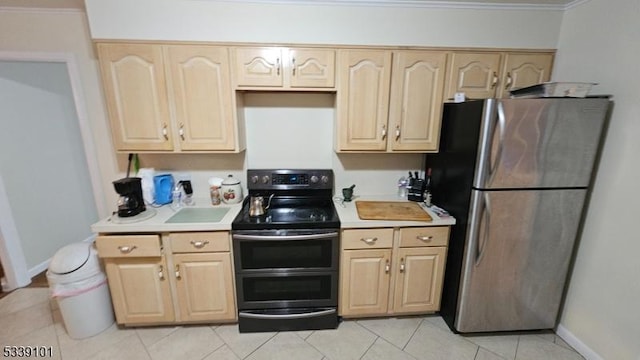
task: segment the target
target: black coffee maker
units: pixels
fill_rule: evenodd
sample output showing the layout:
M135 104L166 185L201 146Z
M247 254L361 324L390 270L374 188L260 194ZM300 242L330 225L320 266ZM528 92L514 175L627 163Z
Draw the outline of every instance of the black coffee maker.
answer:
M146 210L142 192L141 182L141 178L137 177L126 177L113 182L115 190L120 196L118 200L118 206L117 215L120 217L129 217L134 216Z

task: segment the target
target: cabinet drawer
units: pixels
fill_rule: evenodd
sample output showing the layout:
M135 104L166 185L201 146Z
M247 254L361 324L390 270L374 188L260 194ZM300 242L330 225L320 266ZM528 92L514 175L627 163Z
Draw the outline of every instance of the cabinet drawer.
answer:
M198 232L176 233L171 233L170 235L172 252L177 253L212 252L226 252L230 251L229 240L229 233L225 231L221 231L219 232Z
M117 236L113 236L98 236L96 240L96 245L99 257L104 258L141 257L161 257L160 239L159 235L123 235Z
M449 235L449 227L413 227L400 229L400 247L411 247L434 246L447 246Z
M359 249L382 248L391 248L393 243L393 228L378 228L374 229L356 229L344 230L342 234L342 249Z

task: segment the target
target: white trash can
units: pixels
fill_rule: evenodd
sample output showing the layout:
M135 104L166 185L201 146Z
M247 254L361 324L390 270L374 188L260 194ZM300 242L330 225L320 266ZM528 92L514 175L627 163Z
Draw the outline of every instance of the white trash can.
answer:
M110 327L114 322L114 317L110 295L105 274L101 270L97 254L91 243L80 242L68 245L59 249L53 257L46 273L52 297L56 299L59 306L65 327L70 337L76 339L82 339L96 335Z

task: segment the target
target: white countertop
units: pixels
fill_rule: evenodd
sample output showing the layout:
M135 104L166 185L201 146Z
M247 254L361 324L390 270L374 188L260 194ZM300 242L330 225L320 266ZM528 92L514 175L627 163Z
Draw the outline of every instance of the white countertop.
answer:
M230 208L220 222L184 223L165 223L168 219L176 213L168 204L157 208L153 208L148 206L146 211L151 211L155 210L157 213L148 219L136 222L126 222L130 220L118 218L114 215L106 219L101 220L91 226L92 231L96 233L126 233L149 232L166 232L189 231L203 231L230 230L232 222L242 207L242 202L237 204L229 205L223 204L215 206L211 205L210 200L205 198L197 198L193 207L210 208Z
M455 218L451 217L445 218L438 217L435 213L425 206L420 206L434 219L430 222L416 221L401 221L361 220L358 215L355 202L359 200L368 201L392 201L409 202L399 198L395 195L373 195L371 196L355 196L351 202L344 202L340 199L334 199L335 207L341 222L341 228L361 228L384 227L405 227L428 226L449 226L455 224Z
M121 219L114 215L106 219L101 220L91 226L91 230L96 233L124 233L157 232L202 231L231 230L231 224L242 207L242 203L232 205L220 204L214 208L230 208L220 222L184 223L164 223L176 213L168 204L157 208L148 207L148 215L156 211L155 215L147 219L136 222L129 222L129 219ZM355 201L361 200L378 201L407 201L398 198L394 195L377 195L375 196L355 196L352 201L343 203L339 199L334 200L336 210L340 219L342 228L402 227L431 226L447 226L455 224L455 219L451 217L447 218L440 218L431 210L423 206L424 210L434 219L430 222L414 221L393 221L361 220L358 216ZM208 199L196 199L195 207L212 208Z

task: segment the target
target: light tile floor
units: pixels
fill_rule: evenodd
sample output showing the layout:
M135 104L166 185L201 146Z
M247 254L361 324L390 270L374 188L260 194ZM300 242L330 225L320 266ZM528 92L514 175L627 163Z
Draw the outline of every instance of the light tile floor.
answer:
M60 312L55 301L50 300L47 288L31 288L17 290L0 300L0 346L13 345L52 346L54 359L125 359L236 360L240 359L255 360L303 360L307 359L324 360L360 359L367 360L431 360L439 359L462 360L501 360L508 359L523 360L566 359L584 359L561 339L551 332L481 336L461 336L452 333L438 315L412 317L342 321L337 330L256 333L240 334L236 325L204 326L175 326L140 328L121 328L115 325L96 336L81 340L74 340L67 335Z

